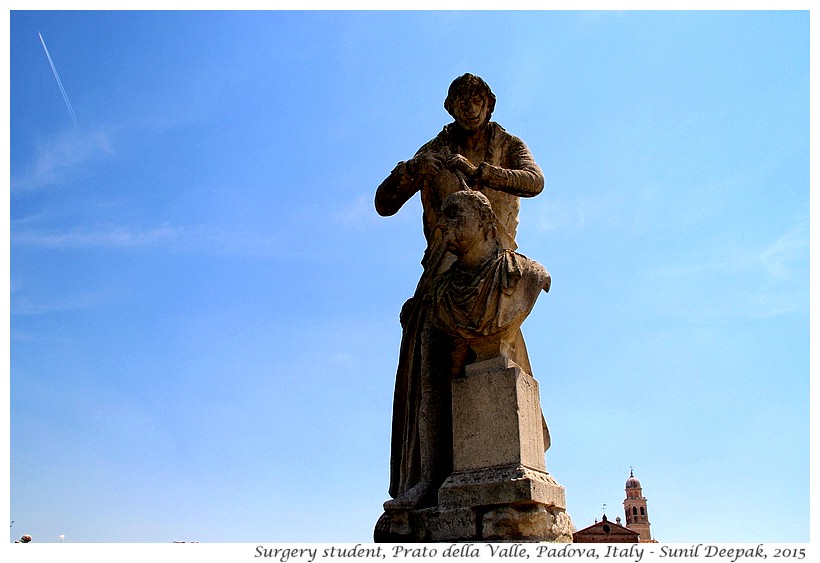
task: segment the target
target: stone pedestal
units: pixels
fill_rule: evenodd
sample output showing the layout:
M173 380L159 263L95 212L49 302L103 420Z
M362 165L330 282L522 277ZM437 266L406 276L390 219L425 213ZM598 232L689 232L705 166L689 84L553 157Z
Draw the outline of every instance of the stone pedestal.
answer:
M538 541L571 542L574 527L567 513L564 489L546 471L544 459L545 440L537 382L507 357L502 356L466 366L466 377L453 381L453 472L438 490L438 506L419 510L403 509L387 509L380 519L374 535L376 541L404 542L503 541Z
M509 466L524 466L541 472L545 471L544 450L544 427L542 423L538 384L534 378L505 356L499 356L493 359L465 366L465 378L454 380L452 384L453 426L453 474L492 467Z

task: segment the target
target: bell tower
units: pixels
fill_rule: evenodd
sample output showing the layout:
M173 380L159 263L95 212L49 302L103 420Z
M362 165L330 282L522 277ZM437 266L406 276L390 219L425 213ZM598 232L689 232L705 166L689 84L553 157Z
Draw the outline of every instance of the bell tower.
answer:
M631 467L630 470L630 475L626 482L625 487L626 497L624 501L624 506L626 521L626 527L638 533L641 542L651 540L650 525L648 515L646 498L642 494L642 489L640 481L635 478Z

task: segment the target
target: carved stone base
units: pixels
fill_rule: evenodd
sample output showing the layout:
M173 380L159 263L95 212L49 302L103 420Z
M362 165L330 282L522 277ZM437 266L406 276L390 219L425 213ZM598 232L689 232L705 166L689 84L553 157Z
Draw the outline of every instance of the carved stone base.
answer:
M377 522L374 532L374 543L407 543L428 542L427 521L425 510L400 509L386 509Z
M566 510L565 490L547 472L521 466L505 466L453 473L439 489L437 512L430 522L430 541L536 541L571 542L574 528Z
M566 509L565 490L546 472L522 466L511 466L495 467L454 473L446 479L438 493L438 502L440 506L449 507L480 506L507 504L541 504L561 509Z
M375 527L374 541L399 543L480 541L509 542L545 541L570 543L575 529L566 509L564 488L547 472L521 466L506 466L459 472L451 475L438 491L438 506L419 510L386 508Z
M508 542L552 542L571 543L575 527L564 509L537 503L516 503L475 507L453 508L436 507L417 510L405 509L388 509L381 515L374 532L374 541L378 543L472 542L477 541Z
M528 541L571 542L575 529L566 511L565 490L546 471L544 459L545 438L537 382L507 357L502 356L469 365L464 378L453 381L453 472L438 489L437 506L418 510L387 508L375 527L375 542L451 542L470 541L519 542Z

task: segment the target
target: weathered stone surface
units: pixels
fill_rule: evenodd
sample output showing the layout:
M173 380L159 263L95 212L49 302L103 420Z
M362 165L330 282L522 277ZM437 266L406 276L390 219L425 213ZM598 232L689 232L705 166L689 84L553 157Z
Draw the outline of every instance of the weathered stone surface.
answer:
M436 542L459 541L472 541L480 538L478 530L478 516L475 510L469 507L448 509L439 506L429 520L430 541Z
M538 384L533 378L508 358L499 357L467 366L465 377L452 382L453 404L453 472L460 472L481 468L512 465L520 465L545 471L544 444Z
M468 346L476 354L475 362L482 362L498 356L515 354L520 326L529 314L541 291L549 291L551 277L540 264L505 247L498 235L499 231L498 221L488 198L481 192L469 188L448 195L443 204L439 226L446 249L456 256L456 260L446 271L435 278L428 296L434 326Z
M482 519L482 539L492 541L546 541L566 543L571 543L574 527L566 512L541 505L509 505L492 508L485 513Z
M415 529L411 522L412 514L412 510L390 510L383 513L377 522L374 532L374 542L407 543L418 541L415 537Z
M433 280L455 263L456 257L447 246L439 226L442 216L442 204L449 195L468 188L482 192L490 202L495 219L496 237L501 248L514 250L520 198L538 195L544 187L543 174L524 143L490 120L497 99L483 79L466 73L452 82L444 106L454 119L439 135L419 149L414 157L397 165L376 191L375 206L380 216L394 215L416 192L420 193L423 210L423 229L427 244L423 261L424 270L414 295L404 306L400 316L403 332L394 394L389 489L394 508L424 506L434 500L436 490L452 469L451 451L450 377L460 374L468 360L466 347L460 346L452 336L433 326L428 296ZM528 372L532 374L520 331L516 331L510 356Z
M498 541L518 541L523 540L538 541L546 537L552 526L553 517L543 505L509 505L492 508L483 515L482 522L482 531L483 539Z
M452 474L439 489L439 506L482 506L509 503L538 503L562 509L566 509L565 490L548 473L520 466L509 466L482 469Z
M474 507L450 508L441 506L424 509L400 511L387 509L380 519L373 538L378 542L409 543L479 541L508 542L571 542L575 529L565 510L536 503L518 503Z
M575 526L566 511L562 510L548 509L553 516L552 528L548 532L548 537L551 537L553 542L571 543L573 534L576 530Z
M403 307L400 316L403 332L393 407L390 495L374 533L374 540L407 542L492 540L556 541L566 524L564 489L546 473L544 455L550 440L520 327L541 293L549 290L551 277L540 264L514 251L520 197L536 196L543 188L543 176L523 142L489 121L496 98L481 78L467 74L453 81L444 105L455 121L407 162L400 162L377 190L375 205L381 215L394 215L415 192L421 192L425 235L428 244L423 261L424 270L414 295Z
M430 520L436 516L438 512L437 508L417 509L394 509L386 508L377 523L374 533L374 541L380 543L415 543L435 541L431 539L431 531Z

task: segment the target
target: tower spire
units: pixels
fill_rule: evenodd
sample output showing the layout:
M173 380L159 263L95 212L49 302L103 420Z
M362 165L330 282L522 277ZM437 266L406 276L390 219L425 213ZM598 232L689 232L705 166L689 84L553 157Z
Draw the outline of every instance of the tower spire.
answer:
M639 533L640 540L644 541L651 540L650 525L648 514L646 498L642 494L642 489L640 481L634 477L633 467L630 467L630 475L625 484L625 489L626 497L623 504L626 518L626 527Z

